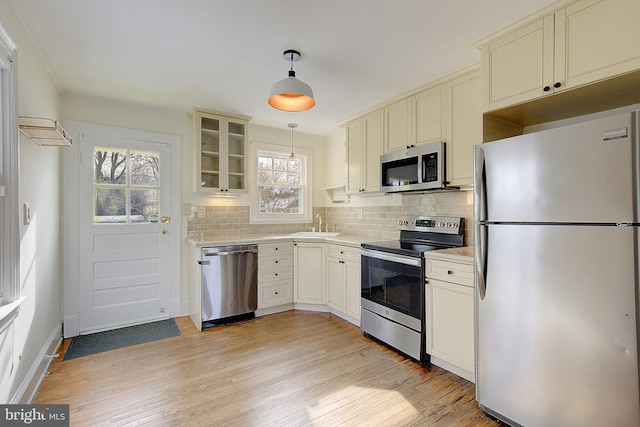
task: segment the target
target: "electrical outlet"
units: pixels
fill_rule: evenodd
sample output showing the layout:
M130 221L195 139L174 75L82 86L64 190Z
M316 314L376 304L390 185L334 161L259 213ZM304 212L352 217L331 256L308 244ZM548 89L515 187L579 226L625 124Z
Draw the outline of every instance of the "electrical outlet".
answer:
M31 220L31 213L29 204L25 202L24 205L24 224L26 225L30 224Z

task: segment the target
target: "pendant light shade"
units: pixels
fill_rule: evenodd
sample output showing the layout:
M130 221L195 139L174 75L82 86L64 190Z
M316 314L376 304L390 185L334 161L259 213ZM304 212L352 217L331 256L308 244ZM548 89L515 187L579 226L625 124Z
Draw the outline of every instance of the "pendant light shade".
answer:
M315 101L311 87L307 84L295 77L295 72L293 69L293 63L299 60L301 56L299 52L294 50L286 50L283 54L284 59L290 61L291 65L287 78L277 82L272 87L268 103L273 107L280 110L294 112L307 110L315 106Z

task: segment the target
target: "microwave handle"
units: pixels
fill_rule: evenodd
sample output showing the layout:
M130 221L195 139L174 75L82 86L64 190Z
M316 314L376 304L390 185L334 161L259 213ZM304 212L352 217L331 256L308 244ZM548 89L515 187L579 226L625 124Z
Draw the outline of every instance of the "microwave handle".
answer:
M419 181L423 183L426 182L426 156L422 155L421 157L420 155L421 161L421 181Z

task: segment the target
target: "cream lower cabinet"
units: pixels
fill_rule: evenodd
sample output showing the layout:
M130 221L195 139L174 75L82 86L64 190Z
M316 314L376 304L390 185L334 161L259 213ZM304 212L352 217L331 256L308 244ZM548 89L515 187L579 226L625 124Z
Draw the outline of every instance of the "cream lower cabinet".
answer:
M356 248L333 244L325 244L324 264L325 266L325 278L327 293L327 303L329 307L347 315L356 320L360 320L360 300L361 296L360 269L360 251Z
M294 303L319 304L326 304L325 290L323 284L323 243L294 242Z
M636 0L582 0L573 2L549 14L520 25L511 31L481 43L484 93L484 111L492 111L528 101L557 92L595 82L640 69L640 24L640 2Z
M278 243L258 244L258 309L267 308L285 304L293 303L293 245L290 241L283 243Z
M450 369L455 373L473 381L475 370L474 343L474 294L473 265L428 259L426 272L427 280L426 304L427 318L427 351L432 357L432 363L440 365L446 369L451 367L459 369ZM439 363L439 359L445 363Z

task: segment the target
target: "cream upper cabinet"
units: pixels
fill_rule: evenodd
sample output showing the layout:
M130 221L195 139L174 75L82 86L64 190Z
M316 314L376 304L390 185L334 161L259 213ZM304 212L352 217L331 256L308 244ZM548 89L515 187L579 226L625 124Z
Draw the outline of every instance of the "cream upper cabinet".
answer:
M380 192L380 157L382 153L383 133L383 109L378 109L346 124L347 142L347 179L346 192L350 194Z
M491 111L521 103L564 90L573 88L640 69L640 45L637 41L640 37L640 3L636 0L582 0L571 3L555 12L493 39L482 45L482 65L484 76L484 111Z
M473 161L474 145L482 143L483 132L482 107L482 88L480 70L476 69L453 80L450 85L449 119L449 138L447 142L447 162L448 178L451 186L468 186L473 185L473 176L474 166Z
M412 114L414 124L412 128L413 132L411 145L415 145L437 141L441 141L446 139L447 110L446 106L447 94L447 85L443 84L423 91L418 93L412 97L412 105L413 109Z
M411 99L412 98L408 97L384 107L384 115L385 119L384 124L385 131L384 136L384 152L386 153L410 147L412 138Z
M248 152L247 154L248 139L247 134L250 117L242 116L226 116L203 111L193 110L189 113L192 118L194 139L193 192L209 195L237 193L246 193L248 188L247 184Z
M403 149L420 144L444 140L446 136L447 110L446 106L447 96L446 92L447 88L446 83L424 90L413 95L390 104L384 108L385 121L384 148L385 153Z

